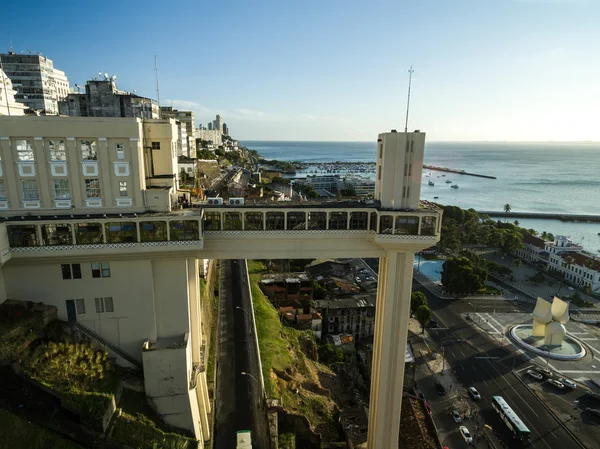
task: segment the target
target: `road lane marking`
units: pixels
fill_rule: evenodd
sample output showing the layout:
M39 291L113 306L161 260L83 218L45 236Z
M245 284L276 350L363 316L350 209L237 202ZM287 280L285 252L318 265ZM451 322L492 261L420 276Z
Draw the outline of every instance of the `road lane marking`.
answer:
M461 349L460 352L464 358L465 356L466 358L466 356Z
M454 351L450 351L451 355L452 353L453 358L457 359L456 358L456 357L454 353L452 352Z
M563 370L559 371L562 373L566 373L585 374L597 374L600 370L591 371L587 370Z

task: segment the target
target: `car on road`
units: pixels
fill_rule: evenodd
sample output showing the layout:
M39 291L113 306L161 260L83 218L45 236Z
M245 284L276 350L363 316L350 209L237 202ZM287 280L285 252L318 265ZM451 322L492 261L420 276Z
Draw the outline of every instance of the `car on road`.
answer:
M455 410L452 410L451 414L453 418L456 423L461 423L462 421L460 414L458 411L459 410L453 409Z
M599 417L600 417L600 409L595 409L587 406L586 411Z
M542 380L543 378L542 374L536 371L529 369L531 370L527 370L527 374L532 377L538 380Z
M366 276L366 278L365 279L369 281L373 281L376 279L372 276Z
M480 400L481 398L481 396L477 389L474 387L469 387L468 392L469 390L469 393L474 400Z
M465 426L460 426L459 429L460 433L464 440L467 444L471 444L473 443L473 439L467 427Z
M439 324L434 320L429 320L428 327L431 328L438 328L439 326Z
M446 393L444 386L440 383L439 382L435 382L434 385L439 395L445 395Z
M355 279L355 280L357 283L361 283L362 282L360 277L357 276Z
M577 385L572 381L561 377L557 380L564 385L564 386L574 390L575 388L576 390Z
M561 390L565 388L564 384L563 384L557 380L553 379L549 379L548 382L549 383L556 387L556 388L561 389Z

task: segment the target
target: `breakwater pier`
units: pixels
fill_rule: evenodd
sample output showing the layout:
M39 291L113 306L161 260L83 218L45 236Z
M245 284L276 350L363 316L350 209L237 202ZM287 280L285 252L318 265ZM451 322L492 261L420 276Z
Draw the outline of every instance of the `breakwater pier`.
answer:
M549 213L527 212L518 212L510 211L512 212L496 211L476 211L480 214L485 214L493 217L520 218L552 219L559 220L565 222L585 222L600 223L600 215L562 214L564 213Z
M423 164L423 168L425 169L445 172L457 174L477 177L489 179L498 179L493 176L473 173L467 172L463 170L454 169Z

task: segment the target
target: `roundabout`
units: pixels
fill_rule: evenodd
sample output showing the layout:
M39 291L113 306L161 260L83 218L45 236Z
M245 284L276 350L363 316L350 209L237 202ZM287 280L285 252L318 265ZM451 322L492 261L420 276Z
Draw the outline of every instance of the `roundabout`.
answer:
M586 350L583 344L570 335L566 335L560 344L546 344L544 336L533 336L533 326L530 324L521 324L512 327L509 332L511 339L519 346L527 350L551 359L567 361L572 360L577 360L583 358L586 354Z

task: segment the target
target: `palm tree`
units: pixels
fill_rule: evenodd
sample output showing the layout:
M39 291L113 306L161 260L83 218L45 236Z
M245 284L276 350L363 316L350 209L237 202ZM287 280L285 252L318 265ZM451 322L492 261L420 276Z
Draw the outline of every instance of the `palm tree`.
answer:
M517 220L515 220L514 223L515 226L519 226L520 222Z
M540 237L545 241L547 241L549 238L548 233L545 231L542 232Z
M504 211L506 214L510 213L512 209L510 204L508 203L507 202L504 206ZM505 222L507 222L507 216L505 219Z

